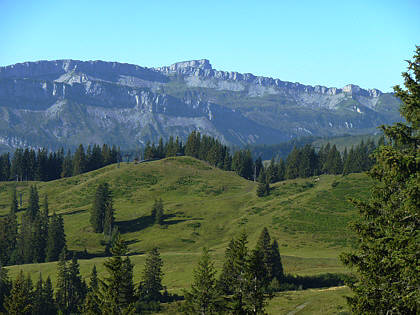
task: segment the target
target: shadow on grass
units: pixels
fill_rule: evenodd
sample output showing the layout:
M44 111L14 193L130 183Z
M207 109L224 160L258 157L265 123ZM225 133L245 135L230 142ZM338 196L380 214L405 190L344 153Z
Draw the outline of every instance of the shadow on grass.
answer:
M86 210L81 209L83 210L76 210L60 214L63 216L77 214L86 212L89 210L84 209Z
M154 224L154 220L152 216L143 216L132 220L120 221L116 222L116 225L121 234L140 231Z
M131 220L115 222L121 234L133 232L137 232L147 228L148 227L155 225L155 219L151 216L144 216ZM178 213L172 214L167 214L163 216L163 221L161 225L164 226L174 225L180 223L188 221L202 220L202 218L193 218L171 219L176 218Z

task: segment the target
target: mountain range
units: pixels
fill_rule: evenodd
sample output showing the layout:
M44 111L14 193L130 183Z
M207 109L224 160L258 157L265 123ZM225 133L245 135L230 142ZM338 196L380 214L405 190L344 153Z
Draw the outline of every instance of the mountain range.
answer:
M229 145L264 144L280 143L301 136L330 136L346 134L364 134L378 132L377 126L401 120L398 110L400 102L390 93L384 93L376 89L366 90L351 84L341 88L329 88L322 86L311 86L250 74L215 70L207 59L175 63L170 66L151 68L116 62L65 60L26 62L0 68L0 150L8 150L22 146L58 148L62 146L71 148L79 144L101 143L116 144L124 148L143 147L147 141L157 142L160 137L179 136L184 139L193 129L212 136Z

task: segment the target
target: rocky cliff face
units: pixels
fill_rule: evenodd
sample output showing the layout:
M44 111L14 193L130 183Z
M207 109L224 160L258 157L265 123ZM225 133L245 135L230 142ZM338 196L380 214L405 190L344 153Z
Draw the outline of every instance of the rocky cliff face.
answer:
M166 138L171 135L184 137L193 130L197 129L231 144L276 143L301 135L336 135L346 133L371 133L378 125L398 120L398 101L391 95L375 90L366 90L354 85L348 85L341 89L318 86L308 86L250 74L214 70L209 61L204 59L182 62L159 68L149 68L113 62L64 60L28 62L0 68L0 144L7 148L30 144L34 146L73 146L79 143L110 143L128 147L142 146L146 141L157 141L160 136Z

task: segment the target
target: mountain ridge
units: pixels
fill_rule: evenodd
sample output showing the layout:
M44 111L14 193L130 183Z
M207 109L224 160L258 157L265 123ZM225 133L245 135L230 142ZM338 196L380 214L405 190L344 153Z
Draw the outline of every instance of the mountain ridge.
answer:
M340 135L344 133L357 134L374 132L377 125L395 122L399 119L398 109L399 103L390 93L384 93L376 89L365 90L355 85L348 85L340 89L305 85L251 74L215 70L207 59L180 62L167 66L151 68L125 63L63 59L64 60L25 62L0 68L0 144L5 148L14 148L19 143L53 147L61 146L72 147L80 143L108 143L115 140L117 145L128 148L142 146L148 141L157 142L159 137L179 136L184 139L194 129L220 139L224 143L237 145L278 143L296 137L309 135L322 136Z

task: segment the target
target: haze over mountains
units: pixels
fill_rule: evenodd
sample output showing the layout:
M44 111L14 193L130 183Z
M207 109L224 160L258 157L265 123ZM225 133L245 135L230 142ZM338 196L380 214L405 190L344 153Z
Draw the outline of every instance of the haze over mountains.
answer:
M79 144L100 143L116 144L124 148L133 148L144 145L148 141L157 142L160 137L179 136L184 138L194 129L218 138L228 144L238 145L279 143L300 136L328 136L344 134L363 134L375 132L377 126L400 120L399 101L389 93L383 93L377 89L365 90L355 85L348 85L342 88L329 88L322 86L309 86L260 76L214 70L207 59L182 62L159 68L149 68L114 62L65 60L26 62L0 68L0 144L3 150L25 145L55 148L62 145L72 147Z

